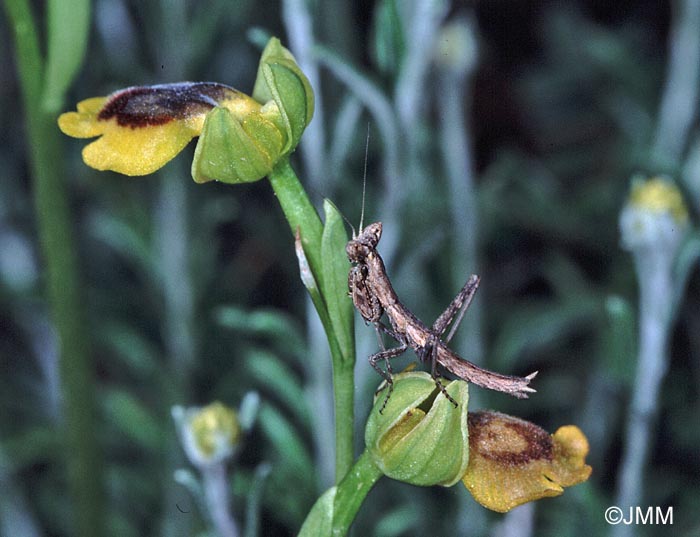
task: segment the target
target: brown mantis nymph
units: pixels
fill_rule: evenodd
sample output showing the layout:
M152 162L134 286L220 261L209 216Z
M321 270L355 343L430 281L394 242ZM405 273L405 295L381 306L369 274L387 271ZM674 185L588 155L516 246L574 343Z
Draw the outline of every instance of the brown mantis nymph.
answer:
M376 329L389 335L399 343L398 347L383 350L370 356L369 361L372 366L387 382L389 389L380 411L386 406L393 389L392 369L389 360L412 348L421 361L431 361L431 374L441 392L457 407L457 402L447 393L437 375L438 364L456 376L485 388L503 392L518 398L525 398L535 390L527 386L538 372L522 377L504 375L481 368L459 356L447 346L472 299L479 285L479 276L472 275L458 294L430 328L414 315L399 299L387 275L383 261L376 248L381 237L382 223L377 221L363 229L346 244L346 254L353 265L348 276L349 291L355 306L365 321L374 325ZM446 339L441 339L459 311L460 313ZM381 320L385 313L391 326L386 326ZM381 369L377 363L383 360L386 365L386 371Z

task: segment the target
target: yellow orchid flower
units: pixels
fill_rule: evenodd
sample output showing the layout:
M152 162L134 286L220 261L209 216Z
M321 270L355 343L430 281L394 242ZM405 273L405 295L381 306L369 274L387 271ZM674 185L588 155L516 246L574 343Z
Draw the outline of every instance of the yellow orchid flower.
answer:
M181 436L183 448L191 462L199 467L207 466L220 463L230 458L234 453L241 439L241 426L236 411L217 401L204 407L192 407L186 408L179 406L173 407L172 414Z
M519 505L542 498L560 495L568 487L586 481L592 470L584 461L589 449L587 438L578 427L570 425L562 427L551 435L537 425L512 416L492 411L468 412L468 385L464 380L445 381L446 390L458 404L457 408L436 388L434 379L428 373L411 371L397 374L393 377L394 391L383 413L379 413L387 387L377 394L365 431L365 441L368 453L376 466L387 477L418 486L451 486L461 480L477 502L489 509L499 512L506 512Z
M239 121L253 113L260 113L262 105L243 93L222 84L206 82L185 82L173 84L133 87L117 91L109 96L86 99L77 105L77 112L62 113L58 121L60 129L67 135L78 138L101 137L83 149L83 158L86 164L98 170L111 170L130 176L146 175L155 171L177 155L193 138L201 133L207 113L217 106L227 109Z
M269 174L280 159L293 151L299 142L304 130L313 117L314 99L312 88L291 54L276 38L271 38L262 54L253 94L249 96L226 85L210 82L186 82L160 85L131 87L104 97L86 99L77 105L77 111L62 114L58 120L59 127L67 135L79 138L101 137L84 148L83 157L86 164L99 170L111 170L130 176L151 174L173 158L195 137L199 138L192 165L192 176L197 183L215 180L231 183L256 181Z
M505 512L521 504L547 497L557 496L563 493L564 488L586 481L591 474L592 468L584 463L589 449L587 439L578 427L572 425L561 427L552 435L532 423L499 412L483 411L470 413L468 418L469 428L470 461L462 481L477 502L494 511Z

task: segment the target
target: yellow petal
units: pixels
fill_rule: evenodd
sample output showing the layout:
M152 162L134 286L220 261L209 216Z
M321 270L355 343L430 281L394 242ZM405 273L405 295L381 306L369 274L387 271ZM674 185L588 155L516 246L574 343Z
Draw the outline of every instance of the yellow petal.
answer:
M77 138L89 138L97 136L103 132L103 126L97 120L97 115L107 100L107 97L96 97L81 101L77 106L77 112L62 113L58 120L58 124L61 131L70 136Z
M494 511L505 512L521 504L542 498L560 495L564 488L588 480L592 468L584 463L589 449L587 439L576 426L564 426L551 436L538 426L511 416L494 412L469 413L469 428L470 460L463 482L477 502Z
M78 112L88 114L98 114L105 104L109 97L92 97L79 102L77 105Z
M119 126L115 120L110 120L103 128L103 136L83 149L83 159L87 165L99 170L110 170L130 176L147 175L159 169L178 154L189 142L192 138L198 135L201 125L197 129L197 123L202 123L204 117L200 122L173 121L160 125L135 128Z

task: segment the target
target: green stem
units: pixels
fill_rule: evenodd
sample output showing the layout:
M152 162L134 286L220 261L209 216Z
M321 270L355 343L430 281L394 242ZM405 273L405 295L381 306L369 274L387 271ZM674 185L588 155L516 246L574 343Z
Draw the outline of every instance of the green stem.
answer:
M352 466L353 456L354 386L354 351L341 348L324 303L314 299L314 304L319 313L328 339L333 367L336 453L336 482L340 480ZM323 276L323 265L321 253L323 226L317 213L290 164L287 158L283 158L268 177L293 233L299 230L302 244L312 272L317 281ZM320 283L320 290L325 287Z
M268 176L270 182L293 233L299 229L303 246L313 272L315 276L321 273L322 264L320 256L323 225L317 212L310 200L289 162L288 158L284 157Z
M30 149L30 164L33 177L34 199L39 238L46 267L46 287L49 305L59 342L65 425L65 442L69 488L73 501L75 530L72 534L83 537L102 535L102 486L100 457L96 439L96 414L93 386L94 382L85 320L79 289L76 252L73 240L66 190L61 169L62 158L59 132L53 116L42 111L41 103L43 67L36 27L28 0L5 0L5 9L14 32L17 63L25 109Z
M337 490L334 501L332 531L332 535L337 536L346 535L357 513L365 498L374 485L383 474L370 457L369 453L365 450L355 464L339 484Z
M336 482L345 476L353 464L353 444L354 408L354 362L341 361L333 359L333 379L335 414L336 466Z

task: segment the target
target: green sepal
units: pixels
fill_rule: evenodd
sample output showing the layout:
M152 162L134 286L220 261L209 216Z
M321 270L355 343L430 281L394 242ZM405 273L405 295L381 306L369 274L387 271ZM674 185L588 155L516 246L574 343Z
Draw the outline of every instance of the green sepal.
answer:
M198 184L214 180L232 184L257 181L270 173L280 157L280 152L283 145L283 136L278 127L261 113L250 113L241 121L237 120L227 108L217 107L208 113L196 148L191 171L193 178Z
M282 150L283 155L289 154L299 143L302 133L313 117L314 107L314 95L310 83L299 67L291 53L284 47L277 38L271 38L262 54L252 97L261 104L265 104L272 100L276 104L280 115L280 122L286 134L286 142Z
M348 273L350 265L345 252L345 246L348 239L341 215L333 203L326 199L323 204L325 219L321 245L322 274L321 279L322 291L330 317L334 332L346 359L355 360L353 327L354 313L352 302L348 295Z
M468 384L460 379L446 384L447 391L458 404L457 408L437 389L431 376L423 372L410 372L394 375L394 390L382 414L378 411L384 403L387 386L378 394L366 425L365 436L366 447L375 462L385 475L397 480L419 486L443 485L450 486L461 480L466 471L469 460L468 428L467 421Z

